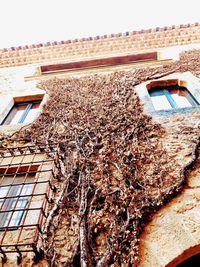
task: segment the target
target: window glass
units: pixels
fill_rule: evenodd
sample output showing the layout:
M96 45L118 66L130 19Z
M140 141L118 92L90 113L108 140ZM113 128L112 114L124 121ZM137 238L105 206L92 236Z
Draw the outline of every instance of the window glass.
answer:
M172 109L172 108L166 97L163 95L159 95L161 96L152 96L151 98L153 105L156 111L157 110L165 110Z
M184 90L170 90L171 96L175 102L178 108L191 107L192 105L192 103L190 103L186 93Z
M26 105L19 105L17 106L18 105L14 106L14 107L7 121L9 123L7 124L13 125L18 123L23 114L26 107Z
M36 104L33 104L27 115L24 120L24 123L29 123L33 121L35 121L33 120L37 117L38 113L39 107L40 104L38 103L34 103Z
M0 187L0 212L1 210L0 217L0 228L8 226L11 227L18 226L20 223L24 213L24 210L16 210L19 209L25 209L27 205L29 197L29 196L32 192L32 184L30 184L34 181L35 175L36 174L28 174L28 176L17 174L13 174L13 176L9 174L4 176L3 179L2 183ZM9 211L12 210L14 211Z
M14 211L13 213L9 213L6 217L6 219L4 223L4 225L8 225L8 222L10 227L14 226L18 226L20 224L24 211L22 210L23 211L17 210L19 211ZM22 209L26 208L28 201L28 196L24 196L26 197L16 197L12 199L11 200L11 209ZM28 184L23 186L22 192L21 189L22 185L19 185L18 184L16 192L18 194L14 196L21 195L26 195L31 193L32 185L30 184ZM9 222L10 219L10 224ZM21 191L21 193L19 192Z
M7 194L9 187L7 186L3 187L0 187L0 198L1 196L0 203L0 208L2 208L3 200L3 199Z

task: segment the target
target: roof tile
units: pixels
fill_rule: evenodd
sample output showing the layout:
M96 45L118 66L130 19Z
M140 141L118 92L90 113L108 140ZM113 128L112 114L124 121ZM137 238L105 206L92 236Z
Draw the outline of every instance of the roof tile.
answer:
M107 55L112 55L115 50L115 54L124 52L125 53L136 53L139 51L153 49L181 44L196 43L200 42L200 23L194 23L192 24L186 24L167 26L160 28L150 29L114 34L70 40L56 42L58 41L30 45L7 48L0 50L0 57L1 59L0 66L11 65L9 66L20 65L30 63L46 61L54 59L59 59L69 61L76 59L77 57L82 58L95 57ZM5 60L9 57L9 63Z

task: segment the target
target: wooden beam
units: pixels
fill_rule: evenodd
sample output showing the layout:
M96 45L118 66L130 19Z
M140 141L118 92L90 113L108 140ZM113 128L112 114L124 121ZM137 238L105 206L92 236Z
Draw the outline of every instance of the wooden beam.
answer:
M44 94L35 94L37 95L32 95L22 96L14 97L14 101L15 103L28 102L40 100L42 100L44 96Z
M119 56L115 57L105 58L90 60L80 61L67 63L59 64L48 65L42 66L40 67L42 75L43 74L51 72L56 72L69 70L78 69L83 69L95 67L108 66L119 65L128 63L132 63L140 61L146 61L157 60L158 56L157 52L150 52L148 53L138 54L123 56Z
M179 85L179 80L177 79L168 79L166 80L161 80L153 81L148 84L146 85L148 86L146 86L148 90L149 90L153 88L160 87L175 86Z

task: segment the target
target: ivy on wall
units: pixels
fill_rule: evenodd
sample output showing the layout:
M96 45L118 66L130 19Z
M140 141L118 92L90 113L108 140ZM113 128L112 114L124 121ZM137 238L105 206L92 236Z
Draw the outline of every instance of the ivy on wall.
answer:
M65 255L63 266L103 266L136 266L139 259L139 239L143 228L152 214L180 191L184 185L187 172L195 160L198 146L198 140L199 132L191 128L186 132L179 133L185 136L190 132L193 137L190 161L183 167L178 162L174 162L170 153L162 146L167 133L165 128L152 120L152 118L143 113L143 107L134 91L134 86L144 81L159 78L176 71L193 71L197 76L199 71L199 51L193 51L183 55L180 61L167 66L148 69L142 69L131 72L120 72L104 75L92 75L87 77L49 80L42 82L39 86L48 93L49 99L41 115L31 127L23 129L11 138L34 143L57 143L59 152L55 160L56 174L61 181L60 190L56 204L52 210L46 226L45 247L46 256L50 266L59 266L61 259ZM61 245L66 242L71 244L68 255ZM59 241L58 234L62 227L66 240ZM76 217L75 226L70 222ZM73 233L70 238L70 228Z

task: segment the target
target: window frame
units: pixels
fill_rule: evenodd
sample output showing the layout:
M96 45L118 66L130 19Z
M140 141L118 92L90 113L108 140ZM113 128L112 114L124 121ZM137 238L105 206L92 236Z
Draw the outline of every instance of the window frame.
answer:
M42 101L42 99L40 100L35 100L23 102L14 102L14 104L11 108L8 113L3 120L1 124L2 125L16 125L24 123L26 119L34 104L39 104L38 108L39 108ZM26 105L26 108L24 110L17 123L12 124L11 122L13 118L11 118L10 122L9 119L12 115L12 112L18 107L22 105ZM9 121L8 123L5 121ZM32 122L31 120L30 124Z
M157 86L148 88L148 91L150 98L152 98L152 97L160 94L160 95L165 96L166 99L171 108L161 109L156 109L153 103L153 101L152 104L153 106L155 111L170 110L178 109L183 108L188 108L195 107L199 106L199 102L196 99L186 87L177 85L164 85L162 86ZM182 90L186 93L185 97L188 101L190 103L191 107L179 107L176 101L173 99L172 95L173 94L169 92L173 89L179 91L177 90ZM151 99L151 101L153 100Z
M189 113L193 111L194 110L198 110L200 109L200 105L195 106L186 108L170 109L166 110L155 110L154 106L153 105L152 100L148 92L151 88L167 86L173 85L173 86L177 85L185 87L191 94L198 103L200 103L200 79L188 72L178 73L174 72L176 73L161 76L157 75L160 77L153 76L152 79L148 79L147 81L142 82L134 87L134 90L139 98L143 104L145 114L149 114L157 120L160 121L161 117L159 119L159 116L165 116L173 113Z

